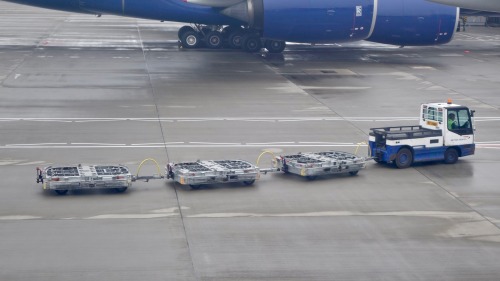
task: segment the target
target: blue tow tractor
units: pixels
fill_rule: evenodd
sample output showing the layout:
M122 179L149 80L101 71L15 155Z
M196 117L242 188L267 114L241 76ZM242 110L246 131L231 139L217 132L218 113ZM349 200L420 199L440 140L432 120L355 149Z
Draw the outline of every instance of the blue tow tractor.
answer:
M474 111L464 106L453 104L451 100L446 103L430 103L421 105L419 125L377 128L371 128L369 135L369 150L368 154L377 162L382 163L394 163L397 168L407 168L416 162L437 161L443 160L446 164L453 164L457 162L459 157L471 155L475 153L474 133L475 129L474 124Z

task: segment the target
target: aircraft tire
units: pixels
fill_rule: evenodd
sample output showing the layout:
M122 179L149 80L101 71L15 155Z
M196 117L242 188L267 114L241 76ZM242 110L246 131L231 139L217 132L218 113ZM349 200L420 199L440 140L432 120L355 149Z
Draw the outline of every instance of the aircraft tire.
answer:
M69 191L67 190L55 190L55 192L59 195L64 195Z
M217 49L222 48L223 44L223 40L222 35L220 32L214 31L210 31L210 32L206 34L205 41L206 46L209 48L213 49Z
M285 41L277 40L266 40L265 44L265 48L270 52L268 53L279 53L283 52L286 47L286 43Z
M200 41L201 41L199 33L198 33L193 30L194 31L188 31L184 33L181 39L181 43L184 48L188 49L192 49L196 48L200 45Z
M179 40L182 40L183 35L187 32L190 31L196 31L190 26L185 26L181 27L178 31L178 36Z
M230 33L227 38L229 48L236 49L241 49L242 47L242 42L243 32L240 30L235 30Z
M249 33L251 34L247 34L242 37L242 46L243 50L250 53L254 53L259 51L262 47L261 39L257 34Z

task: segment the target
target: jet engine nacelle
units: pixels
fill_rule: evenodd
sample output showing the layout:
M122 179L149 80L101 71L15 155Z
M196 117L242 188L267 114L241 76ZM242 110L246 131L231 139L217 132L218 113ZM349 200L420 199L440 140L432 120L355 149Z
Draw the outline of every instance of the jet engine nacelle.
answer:
M444 44L451 41L457 26L459 14L459 9L455 7L451 7L433 3L423 0L387 0L383 1L379 1L377 12L377 16L374 30L368 40L374 42L398 45L429 45Z
M375 0L336 0L338 1L324 0L307 1L299 0L250 0L256 8L260 7L259 2L263 1L262 8L262 17L255 20L256 25L262 23L263 37L286 41L316 43L356 41L366 39L369 37L375 18ZM257 15L258 11L253 12Z
M452 39L458 18L458 9L421 0L316 0L312 1L296 0L247 0L249 20L248 21L251 26L261 31L264 38L296 42L319 43L333 42L337 43L361 40L367 40L375 42L398 45L431 45L447 43Z

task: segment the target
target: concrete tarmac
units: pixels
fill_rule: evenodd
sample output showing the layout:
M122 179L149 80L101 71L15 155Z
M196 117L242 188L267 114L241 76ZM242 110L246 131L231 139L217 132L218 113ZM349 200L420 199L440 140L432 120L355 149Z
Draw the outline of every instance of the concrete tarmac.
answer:
M364 42L326 46L290 45L282 55L250 54L233 50L182 50L177 45L177 24L107 16L97 17L39 9L0 2L0 203L0 280L417 280L497 280L500 275L500 190L496 173L500 170L500 75L500 28L472 27L456 36L453 42L445 46L401 48ZM69 192L65 197L46 192L35 181L35 167L53 164L95 163L122 163L135 171L142 159L153 157L162 164L200 159L244 159L253 162L262 151L270 149L278 154L335 149L354 153L359 143L367 140L370 127L417 124L420 103L448 100L476 109L477 155L460 159L457 164L428 163L401 170L371 162L356 176L325 177L312 181L285 174L267 174L249 188L239 184L212 185L196 190L163 180L136 183L126 192L91 191ZM154 166L146 166L143 173L154 173ZM271 166L269 156L259 166ZM366 145L357 152L366 156Z

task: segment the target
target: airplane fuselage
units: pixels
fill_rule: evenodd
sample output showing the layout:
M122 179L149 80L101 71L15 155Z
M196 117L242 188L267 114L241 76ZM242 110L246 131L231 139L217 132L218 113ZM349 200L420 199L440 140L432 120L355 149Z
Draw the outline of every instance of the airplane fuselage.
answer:
M197 47L200 41L211 47L219 48L221 41L231 40L235 46L240 40L243 48L252 51L259 49L260 43L279 52L284 41L310 43L339 43L363 40L403 46L414 45L434 45L448 43L453 37L458 17L458 8L429 2L425 0L255 0L42 0L4 0L16 3L80 13L109 14L155 20L183 22L196 24L194 28L185 27L179 31L179 38L185 47ZM231 38L233 33L239 33L239 37Z

